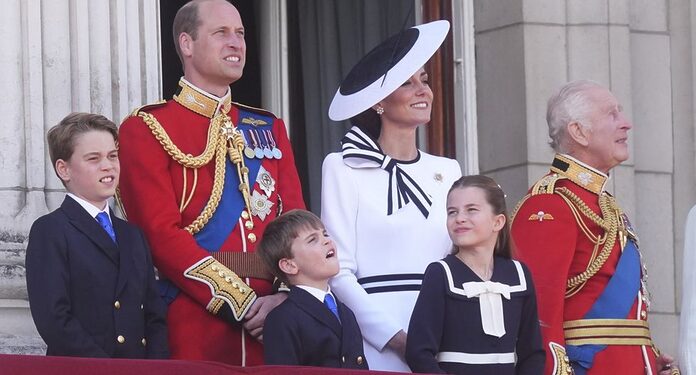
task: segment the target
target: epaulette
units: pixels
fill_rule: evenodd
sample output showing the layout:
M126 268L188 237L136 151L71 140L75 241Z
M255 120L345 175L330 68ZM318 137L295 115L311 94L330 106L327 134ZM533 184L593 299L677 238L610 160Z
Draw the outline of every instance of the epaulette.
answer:
M250 106L236 102L232 102L233 105L244 108L244 109L249 111L258 113L266 116L270 116L274 118L279 118L274 113L265 109Z
M144 111L148 109L155 108L163 105L167 103L167 101L165 100L161 100L159 101L154 103L146 104L142 106L136 108L130 113L129 117L137 116L139 112Z
M562 180L567 178L555 173L547 175L542 178L534 184L529 194L533 196L535 195L546 194L553 194L557 181Z
M528 199L533 196L537 195L546 194L554 194L557 181L562 180L567 178L556 173L552 173L543 177L539 180L532 186L531 191L527 194L518 202L510 217L511 224L515 219L519 210L526 201Z

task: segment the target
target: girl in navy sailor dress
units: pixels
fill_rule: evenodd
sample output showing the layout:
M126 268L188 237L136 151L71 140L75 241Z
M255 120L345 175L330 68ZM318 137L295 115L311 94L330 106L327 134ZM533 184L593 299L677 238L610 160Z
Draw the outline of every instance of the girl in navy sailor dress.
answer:
M445 258L428 266L409 326L406 353L406 359L412 371L421 373L484 374L543 374L545 354L543 350L532 278L526 266L519 262L511 259L511 247L504 193L494 180L481 175L462 177L454 183L447 196L447 228L453 243L453 252Z

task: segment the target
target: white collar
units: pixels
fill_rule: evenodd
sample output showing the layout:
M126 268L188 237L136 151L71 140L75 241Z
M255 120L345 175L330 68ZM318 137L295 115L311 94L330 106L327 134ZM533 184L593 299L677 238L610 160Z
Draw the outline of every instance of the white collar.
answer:
M303 285L294 285L297 287L306 291L316 298L321 302L324 303L325 295L330 294L334 297L331 291L330 287L327 286L327 290L325 291L314 287Z
M91 203L79 197L72 193L68 192L67 195L73 199L88 212L89 215L96 219L97 215L102 212L106 212L111 222L109 203L106 204L104 210L101 210L95 206Z

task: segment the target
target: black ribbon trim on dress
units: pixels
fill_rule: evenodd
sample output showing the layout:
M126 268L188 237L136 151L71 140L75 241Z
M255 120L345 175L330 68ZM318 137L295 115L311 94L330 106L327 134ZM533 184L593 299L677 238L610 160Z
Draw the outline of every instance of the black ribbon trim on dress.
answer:
M342 139L342 151L344 163L353 168L380 168L389 173L389 185L387 193L387 216L392 214L407 204L413 202L423 215L427 219L432 203L430 197L417 183L413 178L400 168L398 161L383 153L380 147L367 135L359 128L354 126Z
M371 276L360 278L357 281L364 289L368 294L388 292L413 291L418 291L420 290L424 274L414 273L412 274L391 274ZM373 286L369 284L381 283Z

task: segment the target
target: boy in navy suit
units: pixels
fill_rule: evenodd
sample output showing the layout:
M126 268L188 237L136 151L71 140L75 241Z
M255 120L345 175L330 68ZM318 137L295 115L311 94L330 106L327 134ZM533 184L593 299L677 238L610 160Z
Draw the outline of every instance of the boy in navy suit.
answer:
M361 333L353 312L331 293L328 280L339 272L339 267L336 250L320 219L309 211L301 210L292 210L277 218L267 226L256 250L271 271L282 281L290 284L290 291L287 299L267 315L263 334L265 363L271 365L298 365L343 368L368 369L364 353Z
M30 231L26 259L26 277L31 312L38 331L47 345L47 355L93 357L130 358L165 358L169 357L165 316L166 308L158 293L149 248L140 230L111 214L107 200L114 195L119 181L118 132L116 125L103 116L84 113L72 113L48 131L47 137L50 156L56 173L68 191L67 196L59 208L35 221Z

